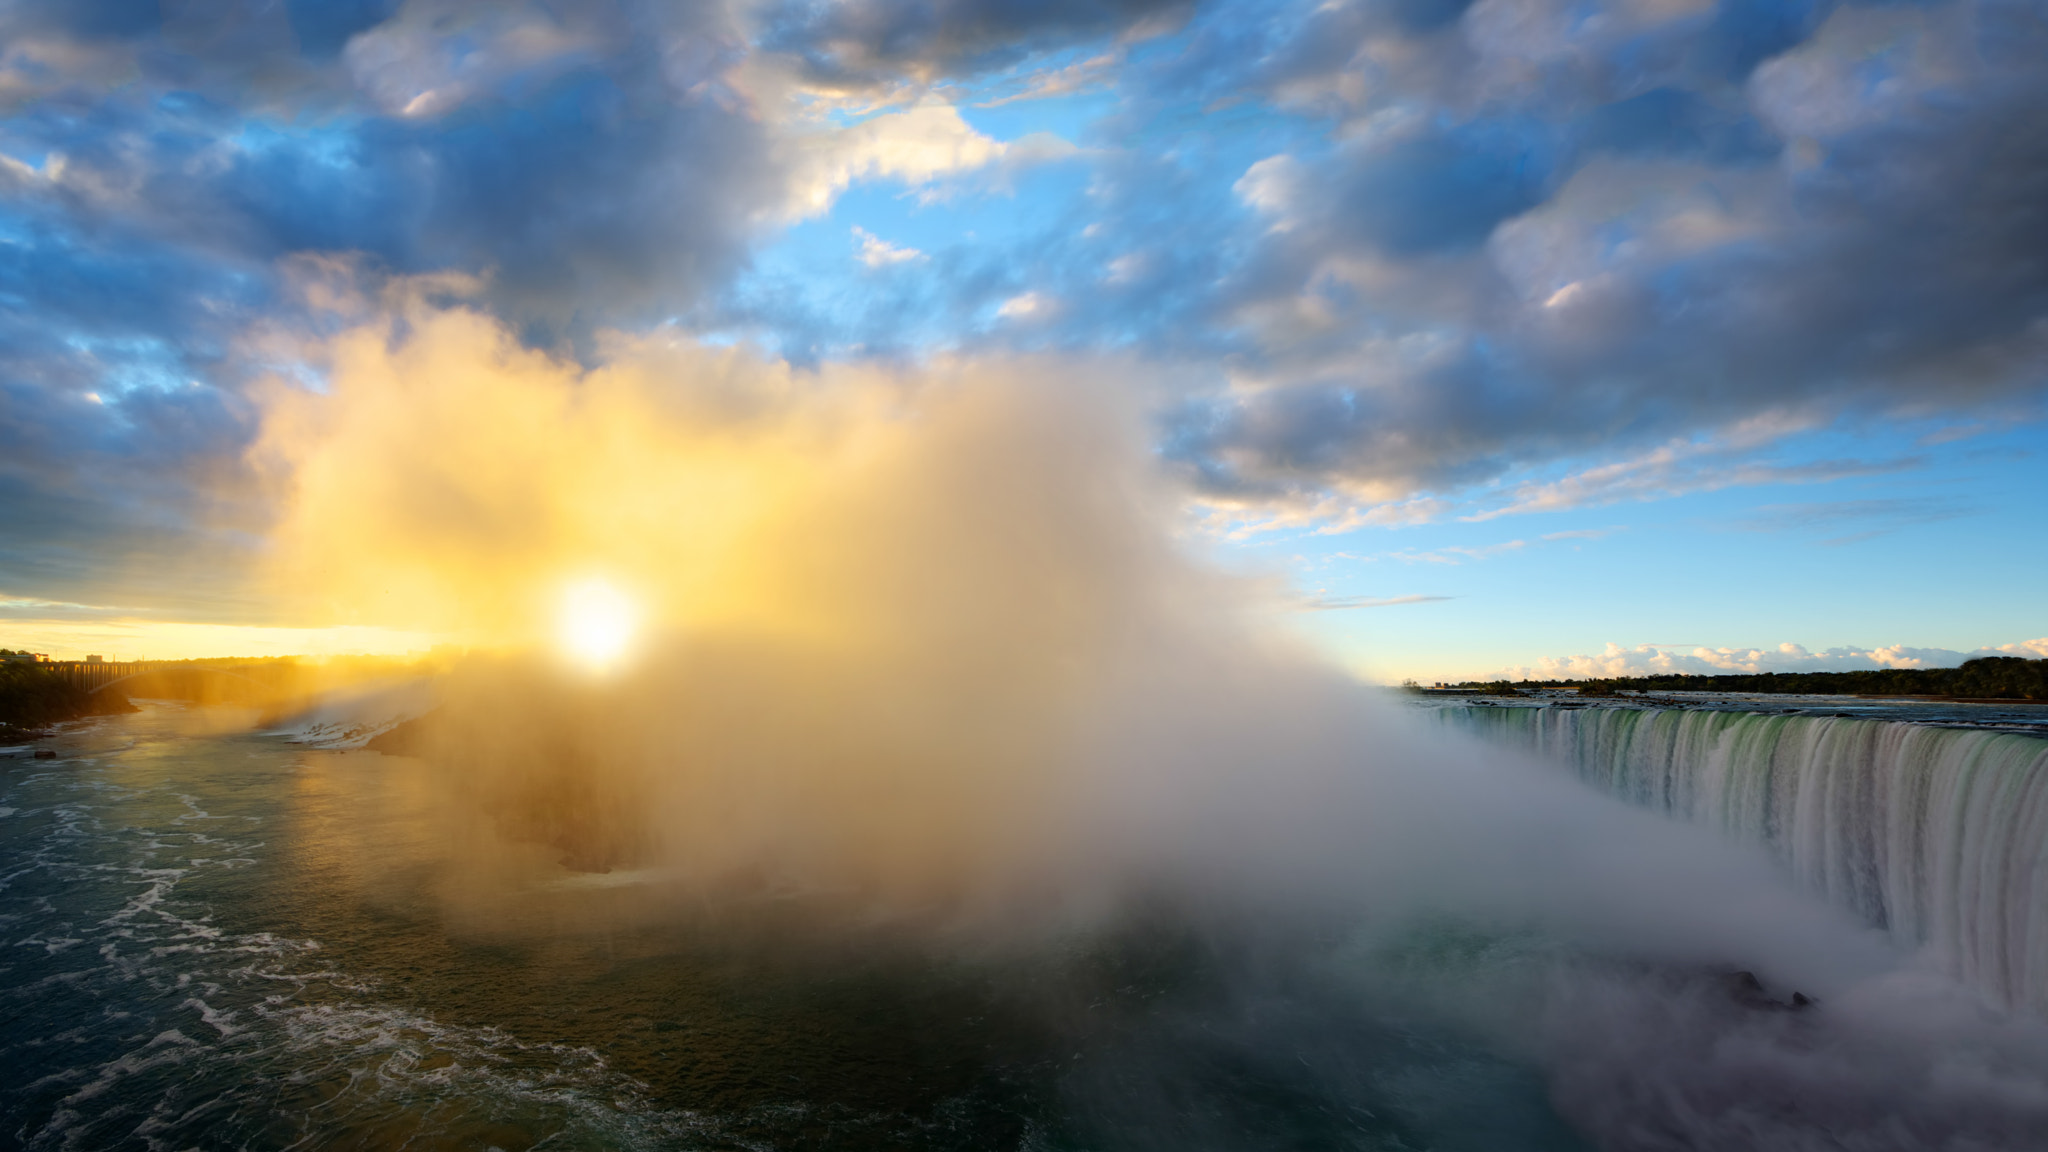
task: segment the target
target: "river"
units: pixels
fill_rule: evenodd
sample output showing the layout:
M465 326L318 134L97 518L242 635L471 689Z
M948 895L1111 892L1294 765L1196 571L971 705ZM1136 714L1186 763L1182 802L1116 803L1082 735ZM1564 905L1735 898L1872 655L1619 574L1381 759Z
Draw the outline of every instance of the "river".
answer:
M1422 907L1372 925L1284 910L1215 912L1164 896L1087 927L1003 944L850 913L813 894L768 892L645 915L648 876L555 871L475 897L465 844L434 816L442 797L431 766L403 757L312 748L256 731L248 712L145 701L141 713L74 724L48 742L57 760L0 759L1 1146L52 1148L1325 1149L1421 1150L2026 1148L2048 1128L2047 1049L2030 1023L1989 1017L1918 974L1795 1011L1788 988L1750 986L1728 968L1569 943L1536 924L1504 924Z

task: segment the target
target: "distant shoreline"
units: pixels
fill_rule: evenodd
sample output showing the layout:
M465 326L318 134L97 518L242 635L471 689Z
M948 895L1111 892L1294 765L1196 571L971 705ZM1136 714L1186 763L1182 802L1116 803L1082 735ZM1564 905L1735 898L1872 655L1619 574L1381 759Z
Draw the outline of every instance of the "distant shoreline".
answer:
M19 663L0 664L0 742L18 744L51 736L50 726L68 721L137 711L124 694L112 689L94 692L43 665Z
M1487 693L1509 695L1536 689L1572 691L1585 696L1609 696L1624 692L1715 692L1754 695L1804 695L1883 699L1916 699L1946 703L2048 703L2048 659L1996 656L1976 658L1950 669L1871 669L1847 671L1702 675L1681 674L1600 678L1474 681L1425 688L1411 683L1402 686L1422 693L1463 694Z
M1588 695L1585 699L1653 700L1682 693L1737 696L1762 696L1773 695L1899 702L2048 706L2048 700L2019 697L1957 696L1927 694L1846 693L1699 689L1681 689L1617 692L1611 695L1600 694ZM1414 694L1429 698L1474 697L1509 694L1485 688L1432 688L1409 689ZM1524 695L1531 691L1562 692L1575 691L1571 684L1531 684L1525 688L1519 685L1514 695Z

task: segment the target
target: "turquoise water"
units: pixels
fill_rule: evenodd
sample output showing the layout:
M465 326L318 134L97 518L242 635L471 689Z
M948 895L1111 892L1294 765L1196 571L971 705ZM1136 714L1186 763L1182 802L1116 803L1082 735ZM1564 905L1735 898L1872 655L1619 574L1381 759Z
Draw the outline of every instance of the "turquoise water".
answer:
M851 917L798 896L650 909L629 878L561 877L523 886L470 875L461 836L436 818L433 770L401 757L307 749L249 731L249 714L150 703L141 714L89 722L49 741L59 760L0 759L0 1135L0 1146L32 1148L704 1148L1161 1149L1214 1148L1560 1150L1585 1147L1551 1102L1579 1082L1469 1016L1481 999L1440 993L1489 979L1511 999L1543 984L1544 949L1437 924L1367 944L1329 925L1224 926L1158 905L1086 934L999 947Z

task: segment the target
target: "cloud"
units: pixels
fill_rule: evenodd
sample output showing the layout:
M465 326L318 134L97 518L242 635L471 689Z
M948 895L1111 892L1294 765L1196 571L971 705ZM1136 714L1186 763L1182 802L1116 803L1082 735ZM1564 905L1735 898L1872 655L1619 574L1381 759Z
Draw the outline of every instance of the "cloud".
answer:
M1304 610L1320 611L1383 607L1411 604L1447 601L1454 598L1448 596L1412 594L1402 596L1379 598L1360 596L1329 596L1321 595L1305 599L1300 605Z
M147 66L134 84L34 105L0 126L0 152L63 157L47 199L62 214L51 224L69 231L131 230L248 271L292 252L358 252L397 272L490 271L492 304L520 324L540 325L550 339L588 331L599 317L611 323L665 316L738 265L756 206L779 180L767 135L720 79L733 63L734 32L716 8L569 6L559 13L532 7L415 0L355 31L335 57L321 60L288 35L273 83L252 80L244 51L178 36L173 24L143 25L121 45Z
M1821 482L1916 466L1916 459L1811 459L1787 446L1842 421L1937 417L1958 429L2028 419L2048 408L2048 201L2038 191L2048 152L2048 19L2037 4L1998 0L1879 5L1530 0L1342 0L1231 5L776 0L755 4L384 2L209 6L32 0L0 15L0 387L4 387L0 578L29 591L191 538L245 547L249 514L233 474L248 434L253 329L341 324L299 295L288 268L344 261L359 295L440 275L534 346L593 362L605 331L696 327L743 333L802 362L1028 349L1137 356L1171 370L1156 421L1164 460L1232 531L1373 525L1586 507L1750 484ZM901 246L861 233L858 292L817 291L754 255L792 222L826 213L863 182L897 185L920 205L1014 191L1051 162L1074 165L1002 235ZM964 107L1114 85L1100 120L1004 139Z
M1406 563L1427 563L1456 566L1470 560L1482 560L1506 553L1519 551L1527 547L1527 541L1518 539L1484 546L1448 546L1432 550L1420 551L1412 549L1388 553L1386 557Z
M48 619L91 619L134 614L135 609L94 605L65 601L56 601L32 597L12 597L0 592L0 619L7 619L11 629L21 618Z
M410 0L394 18L357 34L347 44L342 56L357 87L388 114L410 119L444 116L476 98L489 97L515 77L540 81L606 54L606 41L616 34L597 9L568 7L547 9L535 4L513 4L487 8L466 3Z
M847 85L886 83L902 75L924 78L978 72L1012 64L1032 52L1109 34L1149 32L1167 27L1193 7L1187 0L1054 0L1025 4L996 0L847 0L830 4L812 0L775 0L760 11L760 43L765 50L795 56L813 81Z
M231 582L208 576L241 568L262 518L239 460L253 428L245 387L271 365L250 361L256 329L331 326L335 314L302 298L292 270L324 260L372 298L384 283L456 275L467 298L512 322L530 342L588 352L602 327L658 322L685 308L744 261L759 205L776 200L785 181L769 133L722 80L733 64L730 27L717 7L578 5L553 14L534 8L418 2L407 4L265 5L209 22L208 5L28 4L0 13L0 97L15 102L0 124L0 299L0 487L0 578L31 594L132 604L146 573L161 599L232 616L240 611Z
M1104 387L1103 369L1052 358L959 360L911 372L843 364L808 373L754 351L665 336L614 336L595 368L520 346L510 329L484 314L413 300L326 340L329 378L319 390L276 379L260 392L261 434L250 456L275 507L259 599L287 607L294 623L371 625L488 646L544 643L553 631L552 599L566 582L597 573L638 602L651 628L685 630L706 653L740 635L764 651L808 651L823 660L963 659L1066 692L1065 655L1026 667L1010 641L1053 654L1122 644L1110 622L1177 614L1208 601L1211 577L1193 573L1165 541L1170 502L1147 465L1129 398Z
M348 85L334 58L349 37L385 20L397 5L380 0L343 0L328 4L281 4L237 2L169 6L120 0L24 0L0 10L0 111L12 111L50 100L75 107L131 87L175 91L208 100L274 108L299 104L331 107Z
M1021 101L1052 98L1114 85L1118 66L1124 61L1122 52L1107 52L1057 68L1037 70L1021 78L1016 90L995 98L978 102L980 107L997 107Z
M1673 645L1642 645L1630 649L1610 642L1600 654L1542 658L1534 666L1513 666L1497 674L1512 679L1580 679L1675 674L1708 675L1839 671L1884 668L1948 668L1978 657L2002 655L2048 658L2048 637L1965 652L1900 645L1866 648L1843 646L1816 652L1789 641L1770 648L1740 648L1695 646L1681 652Z
M876 114L846 126L826 122L787 131L777 147L789 172L783 217L797 220L825 212L840 193L856 182L881 179L897 180L930 196L939 194L933 186L949 178L990 169L1010 170L1071 155L1074 147L1048 134L1035 134L1013 142L997 141L972 129L952 104L930 97L905 110Z
M1911 526L1941 522L1971 515L1975 510L1971 504L1953 499L1924 497L1873 499L1795 504L1771 504L1758 507L1751 516L1736 521L1736 526L1750 531L1799 534L1825 537L1816 541L1824 545L1837 546L1869 539ZM1845 528L1857 529L1842 535L1826 535L1843 532Z
M59 29L47 26L37 28L17 11L14 19L0 26L0 110L11 111L63 89L92 85L112 86L131 76L137 67L131 54L114 45L98 44L62 35Z
M0 261L0 295L39 301L37 310L0 308L0 568L11 590L29 599L131 603L152 584L160 601L233 612L236 570L246 555L250 510L234 483L236 455L249 430L248 412L229 388L210 386L247 296L231 276L162 246L115 236L89 246L46 235L9 247L9 259Z
M1552 482L1523 484L1510 491L1506 505L1469 515L1464 519L1482 521L1508 515L1558 511L1630 501L1649 500L1736 486L1818 483L1852 477L1879 475L1921 467L1925 461L1915 456L1887 461L1825 460L1788 465L1741 459L1740 451L1721 444L1689 442L1664 446L1640 457L1597 466Z
M1022 321L1042 318L1056 311L1059 304L1056 300L1037 292L1024 292L1006 300L997 308L996 315L1004 319Z
M1978 650L1976 654L1987 655L2010 655L2033 659L2048 659L2048 636L2031 640L1997 646Z
M1213 306L1238 338L1234 388L1182 406L1171 438L1194 479L1218 497L1313 506L1338 493L1367 503L1427 493L1473 493L1531 466L1577 463L1572 479L1529 486L1492 514L1650 498L1720 486L1851 475L1900 463L1825 462L1796 475L1765 459L1659 460L1660 444L1723 441L1760 418L1779 422L1778 441L1839 417L2038 410L2048 372L2048 272L2033 256L2048 237L2048 203L2037 192L2048 144L2048 21L2037 5L1969 0L1915 6L1569 5L1542 0L1489 0L1415 20L1388 4L1336 3L1265 27L1253 53L1231 59L1219 31L1205 90L1213 101L1252 94L1331 118L1337 129L1244 168L1234 186L1248 212L1244 256L1221 281Z
M925 254L914 248L900 247L883 240L859 226L854 226L851 233L859 243L857 258L869 268L878 268L925 259Z
M1315 241L1392 257L1423 257L1471 250L1484 242L1497 225L1542 203L1555 165L1553 145L1545 133L1528 127L1477 123L1452 127L1416 118L1345 143L1312 167L1285 155L1250 167L1238 186L1248 202L1278 217L1277 231L1314 236Z

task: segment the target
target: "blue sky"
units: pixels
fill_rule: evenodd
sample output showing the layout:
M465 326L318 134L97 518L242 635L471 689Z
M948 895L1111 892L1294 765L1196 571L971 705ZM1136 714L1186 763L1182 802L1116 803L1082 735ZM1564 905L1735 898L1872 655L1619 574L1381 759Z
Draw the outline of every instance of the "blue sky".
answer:
M239 646L287 619L225 577L263 552L275 497L249 463L266 378L319 388L325 366L302 351L359 300L453 276L530 346L595 366L612 331L754 347L803 368L1048 354L1127 368L1162 470L1182 494L1187 548L1287 591L1287 625L1373 678L1953 663L1979 650L2048 655L2041 581L2048 439L2048 6L2026 0L1862 4L1753 0L1009 3L1005 0L486 4L460 0L198 5L49 1L11 5L0 23L0 628L40 647L115 646L168 624Z

